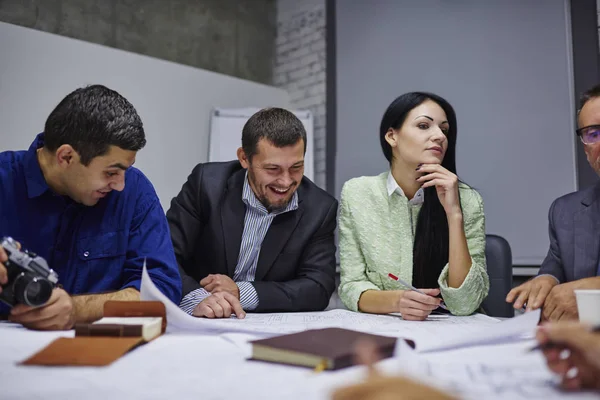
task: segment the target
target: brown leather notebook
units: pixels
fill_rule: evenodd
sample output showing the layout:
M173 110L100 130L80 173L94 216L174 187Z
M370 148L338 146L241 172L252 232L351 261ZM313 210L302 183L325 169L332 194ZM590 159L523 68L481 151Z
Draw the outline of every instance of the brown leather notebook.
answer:
M123 337L142 337L147 342L157 337L161 334L161 329L162 317L105 317L100 320L93 323L79 323L75 325L75 337L86 336Z
M105 303L103 320L111 322L121 320L120 323L108 325L95 323L89 324L76 324L76 334L75 338L58 338L43 349L21 363L23 365L70 366L104 366L113 362L131 350L164 333L166 326L166 311L163 303L148 301L110 301Z
M104 304L103 317L161 317L162 319L161 333L165 333L167 325L166 309L163 303L159 301L108 301Z
M75 325L75 337L86 336L121 337L142 337L147 342L161 335L166 330L166 313L164 305L160 302L142 301L109 301L104 304L103 318L92 323L79 323Z
M398 338L376 335L339 328L327 328L325 329L309 330L293 334L284 335L250 342L252 346L252 355L251 359L316 368L335 370L354 365L355 345L359 339L371 339L375 344L382 358L388 358L392 356ZM415 348L415 342L404 339L411 347Z
M66 338L62 337L55 340L46 347L21 363L23 365L62 366L105 366L113 362L139 345L145 343L141 337L86 337Z

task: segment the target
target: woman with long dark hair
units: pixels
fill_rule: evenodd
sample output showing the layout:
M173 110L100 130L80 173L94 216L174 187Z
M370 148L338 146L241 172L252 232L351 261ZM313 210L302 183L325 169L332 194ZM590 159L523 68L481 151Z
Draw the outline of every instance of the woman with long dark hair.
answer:
M430 93L412 92L396 98L389 106L382 119L380 127L380 140L383 153L390 164L390 170L377 176L355 178L345 183L342 191L339 222L340 243L341 279L339 294L345 305L352 310L380 314L398 312L407 320L423 320L443 302L450 312L456 315L467 315L476 311L489 292L489 279L486 271L485 248L485 222L482 198L476 191L458 180L456 175L455 152L457 133L456 115L451 105L441 97ZM423 293L414 291L399 281L411 284Z

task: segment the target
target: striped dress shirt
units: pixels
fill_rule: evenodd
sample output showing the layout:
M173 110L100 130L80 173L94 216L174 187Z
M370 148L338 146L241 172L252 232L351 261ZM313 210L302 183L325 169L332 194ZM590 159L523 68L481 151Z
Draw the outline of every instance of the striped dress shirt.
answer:
M286 208L269 213L253 192L248 181L248 176L246 172L243 189L242 199L246 206L246 210L240 251L233 278L239 288L240 296L240 303L244 310L251 311L258 307L259 299L253 284L262 243L275 216L298 209L298 196L296 191ZM191 315L196 306L211 294L202 287L187 294L180 303L180 308Z

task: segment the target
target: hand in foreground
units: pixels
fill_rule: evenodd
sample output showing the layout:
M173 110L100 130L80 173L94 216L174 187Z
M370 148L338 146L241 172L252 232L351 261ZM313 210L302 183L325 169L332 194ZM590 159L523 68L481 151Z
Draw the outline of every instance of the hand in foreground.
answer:
M7 261L8 259L7 255L2 246L0 246L0 285L4 285L6 284L8 280L7 271L3 263ZM0 287L0 294L2 291L2 287Z
M200 302L193 311L193 316L211 318L230 318L233 312L237 318L242 319L245 317L245 313L238 299L229 293L225 292L218 292L210 295Z
M75 321L75 310L72 298L67 292L60 288L54 288L51 296L47 303L39 307L33 307L22 304L15 305L11 310L9 320L15 322L19 323L28 328L38 330L68 330L73 328Z
M563 388L570 390L593 389L600 390L600 333L592 333L587 325L570 322L562 322L543 325L538 329L537 338L540 344L550 346L543 351L549 369L561 376Z
M425 320L433 310L437 309L441 303L442 299L435 297L440 294L440 289L420 289L424 294L419 293L413 290L406 290L402 291L398 304L399 311L402 315L403 319L407 320L420 321Z
M527 311L531 311L539 308L543 306L546 298L554 286L558 285L558 281L553 276L538 276L512 289L507 295L506 300L509 304L514 302L514 309L520 309L527 304Z
M552 288L545 301L543 308L542 319L548 321L555 322L561 320L578 320L578 311L575 292L576 289L598 289L593 285L588 285L594 280L584 279L579 280L557 285Z
M368 366L368 376L365 382L351 385L337 389L332 396L332 400L419 400L423 399L434 400L452 400L452 397L438 390L402 376L384 376L377 371L374 365L380 357L373 342L368 341L359 342L356 348L357 358L358 363Z
M2 246L0 246L0 285L4 285L9 282L8 281L8 276L6 268L4 264L7 260L8 262L8 256L6 252ZM21 247L20 243L16 241L17 248L20 249ZM2 287L0 287L0 293L2 293Z
M227 292L235 297L239 300L240 296L239 288L237 285L229 276L220 274L210 274L199 282L202 287L207 291L211 293Z

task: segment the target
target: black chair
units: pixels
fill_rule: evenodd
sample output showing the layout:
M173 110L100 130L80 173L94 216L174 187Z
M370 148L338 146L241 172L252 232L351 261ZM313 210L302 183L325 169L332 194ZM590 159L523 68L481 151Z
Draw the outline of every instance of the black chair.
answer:
M487 270L490 282L490 288L488 296L482 303L482 308L487 315L494 317L504 317L506 318L514 316L514 307L505 301L506 296L512 288L512 255L509 243L502 237L495 235L486 235L486 247L485 251L487 263Z

